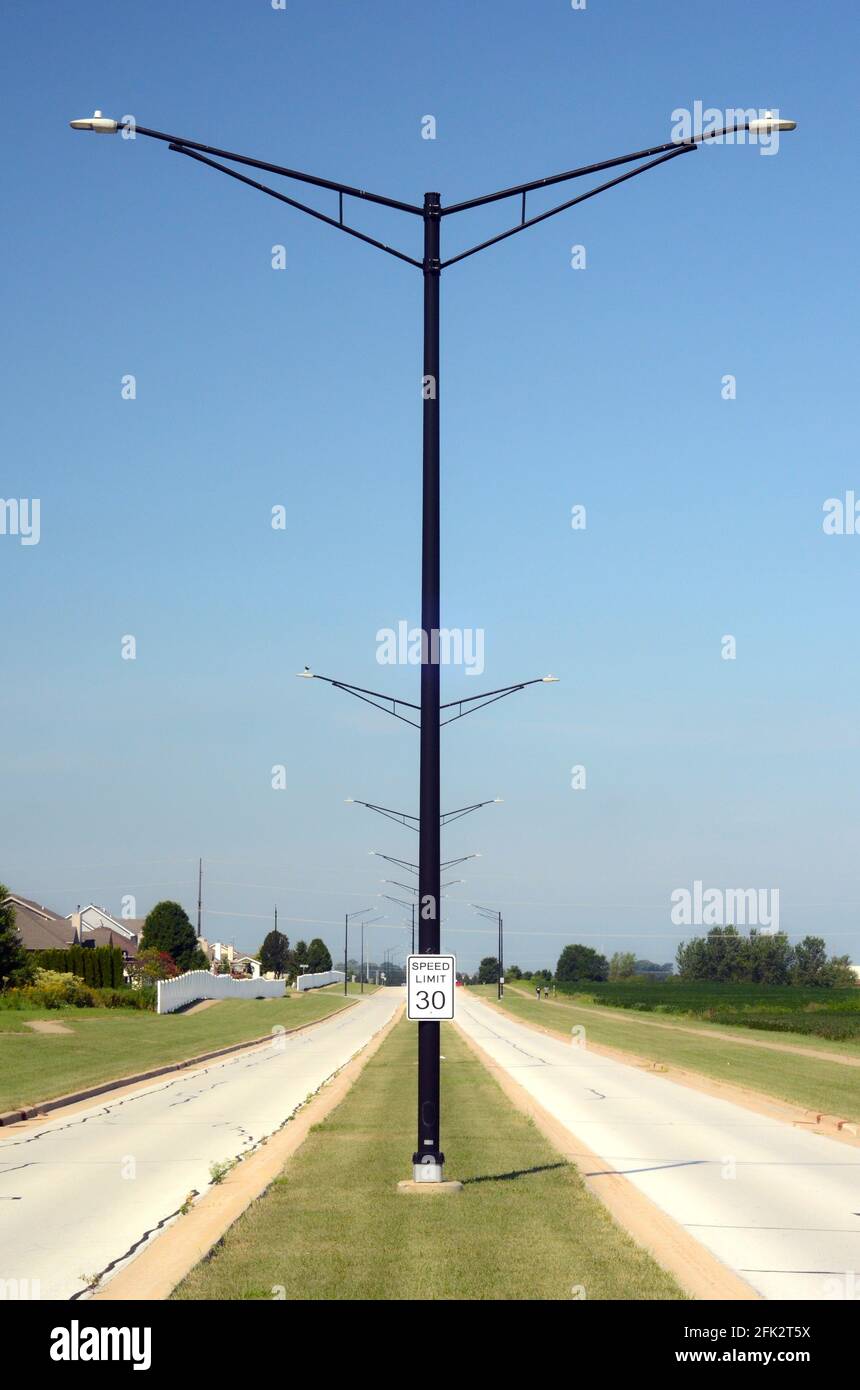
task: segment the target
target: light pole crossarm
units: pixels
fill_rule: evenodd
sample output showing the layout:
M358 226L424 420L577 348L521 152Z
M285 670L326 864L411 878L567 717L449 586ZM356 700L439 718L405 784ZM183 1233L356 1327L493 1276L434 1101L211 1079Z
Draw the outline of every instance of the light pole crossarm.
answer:
M349 803L362 806L417 832L418 828L418 816L395 810L354 798L348 798Z
M447 216L515 196L527 194L556 184L597 173L626 164L648 159L674 150L678 152L696 147L700 144L751 130L778 129L794 129L795 122L779 120L773 112L766 112L765 116L752 121L735 121L730 125L706 130L682 140L677 139L651 147L514 186L441 208L442 215Z
M420 269L422 262L350 226L343 221L343 192L339 192L339 218L335 219L287 195L199 153L181 143L171 143L168 148L227 175L236 180L268 195L287 205L354 237Z
M335 679L314 673L307 668L298 674L299 678L320 680L359 699L416 728L420 728L420 723L398 712L398 707L420 712L420 706L414 703L390 696ZM384 704L378 703L384 700Z
M236 153L135 124L135 134L159 140L169 145L238 163L301 182L397 210L419 216L424 214L419 206L397 200L349 185Z
M399 811L355 798L348 798L349 804L357 804L391 819L407 828L417 832L418 828L419 817L415 814ZM497 804L502 799L494 798L460 808L441 814L440 819L440 826L444 826L468 814L491 804Z
M519 191L522 197L522 220L514 226L442 262L442 269L449 267L468 257L593 197L636 176L698 148L695 143L673 144L668 152L570 199L528 219L525 216L525 200L529 185L473 203L450 209L443 209L443 212L459 211L466 207L479 205L483 201L492 201L496 198L510 196ZM553 183L560 179L578 177L576 172L542 182ZM628 155L625 160L637 157ZM613 163L626 162L622 160Z
M475 711L521 690L531 685L539 683L556 683L558 678L550 676L535 678L506 687L482 693L450 702L440 706L440 712L456 709L458 713L440 719L440 728Z

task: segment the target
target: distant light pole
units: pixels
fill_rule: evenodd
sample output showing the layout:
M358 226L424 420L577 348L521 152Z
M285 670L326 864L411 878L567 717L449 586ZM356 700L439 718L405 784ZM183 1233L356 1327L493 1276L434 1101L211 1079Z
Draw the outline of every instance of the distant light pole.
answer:
M348 995L348 930L349 922L352 918L364 916L368 913L375 910L371 907L367 909L357 910L350 913L346 913L344 921L345 927L344 966L344 995Z
M415 901L411 902L386 894L380 895L390 901L411 909L411 953L415 954Z
M487 908L474 903L470 906L481 915L490 920L496 920L498 925L498 999L502 999L504 992L504 964L503 941L503 920L501 912L496 910Z
M440 727L538 681L529 681L442 704L440 700L440 289L442 272L469 257L658 166L698 149L699 144L743 131L761 133L794 129L796 124L767 111L765 115L531 181L454 204L443 205L438 192L426 192L421 205L400 201L355 187L135 124L134 134L166 143L169 149L234 179L392 256L420 271L423 279L422 482L420 705L316 674L307 668L301 674L309 679L321 679L415 726L420 734L419 795L419 952L436 955L440 950ZM418 1023L418 1136L412 1175L418 1182L442 1182L444 1161L440 1131L440 1025L436 1022ZM421 260L344 223L345 196L420 218L424 234ZM512 198L519 200L520 219L505 230L443 260L441 246L442 219ZM217 161L223 160L338 194L338 217L330 216ZM528 194L629 164L637 166L527 219L526 204ZM73 129L115 135L124 124L97 111L90 117L71 121Z

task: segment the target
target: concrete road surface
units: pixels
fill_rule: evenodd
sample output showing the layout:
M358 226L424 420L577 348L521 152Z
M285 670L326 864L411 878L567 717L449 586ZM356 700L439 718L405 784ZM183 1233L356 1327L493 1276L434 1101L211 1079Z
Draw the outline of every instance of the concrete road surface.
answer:
M39 1281L42 1299L70 1299L84 1291L89 1277L99 1273L106 1279L131 1258L172 1218L192 1188L202 1193L210 1183L210 1165L245 1153L278 1128L308 1096L338 1070L388 1022L401 1000L402 991L390 989L365 997L359 1004L302 1033L276 1035L273 1044L214 1061L196 1071L179 1073L132 1095L93 1104L93 1108L6 1134L0 1142L0 1280Z
M542 1035L458 989L456 1001L456 1021L513 1078L604 1161L607 1171L624 1173L632 1183L766 1299L817 1299L860 1297L860 1149L801 1130L647 1072Z

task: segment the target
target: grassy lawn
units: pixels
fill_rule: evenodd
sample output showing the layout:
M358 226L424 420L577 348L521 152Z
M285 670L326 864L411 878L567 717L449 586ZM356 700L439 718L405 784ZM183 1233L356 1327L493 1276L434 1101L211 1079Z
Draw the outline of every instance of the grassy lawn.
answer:
M411 1176L410 1160L415 1141L416 1025L401 1021L371 1060L343 1102L311 1134L266 1194L231 1228L213 1255L194 1270L172 1296L183 1299L271 1299L282 1286L288 1300L530 1300L572 1300L575 1285L584 1288L587 1299L683 1299L676 1282L617 1227L599 1202L586 1191L577 1173L509 1102L495 1081L453 1029L443 1024L443 1112L447 1175L465 1182L464 1192L451 1196L404 1196L395 1191L398 1180Z
M343 983L334 983L309 992L309 993L327 995L333 993L343 995ZM349 981L347 987L349 995L360 995L362 991L360 982ZM377 992L380 986L365 981L363 993L366 996Z
M165 1015L127 1010L77 1008L0 1011L0 1112L46 1100L103 1081L142 1071L263 1035L276 1025L292 1027L330 1014L344 1005L343 996L315 993L264 1000L223 1000L197 1013ZM37 1019L61 1023L72 1030L70 1035L35 1034L24 1025Z
M818 1052L832 1053L835 1059L848 1056L860 1059L860 1038L845 1037L835 1040L807 1033L758 1029L727 1023L709 1021L690 1013L649 1011L611 1006L583 995L568 996L560 992L543 1003L569 1009L575 1009L605 1018L620 1018L622 1022L645 1027L671 1027L695 1030L705 1036L727 1035L741 1042L777 1046L784 1044ZM507 982L505 992L520 993L537 1004L533 991L528 988L528 982ZM478 991L487 998L496 999L496 986L477 986Z
M812 1109L860 1120L860 1068L779 1051L775 1049L745 1046L742 1038L731 1042L714 1036L715 1029L703 1024L694 1034L648 1026L637 1018L620 1018L601 1007L585 1007L563 1001L540 1002L507 987L503 1006L517 1017L569 1036L573 1025L584 1026L587 1040L629 1051L644 1059L682 1067ZM495 986L469 987L478 995L495 1000ZM774 1043L794 1041L793 1035L768 1035L761 1040ZM810 1038L799 1038L798 1043L813 1046ZM816 1038L814 1046L821 1051L822 1040ZM686 1018L677 1022L694 1027ZM748 1038L748 1030L739 1030Z

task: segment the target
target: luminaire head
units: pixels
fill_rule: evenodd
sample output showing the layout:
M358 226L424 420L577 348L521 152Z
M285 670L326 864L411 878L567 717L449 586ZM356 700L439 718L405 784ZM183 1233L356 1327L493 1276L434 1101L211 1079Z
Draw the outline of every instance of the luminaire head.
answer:
M756 118L746 124L746 128L749 132L758 134L774 131L788 131L796 129L797 123L792 120L775 117L772 111L767 110L762 117Z
M72 129L100 133L116 133L119 128L119 122L104 117L100 110L96 110L91 117L75 119L69 122Z

